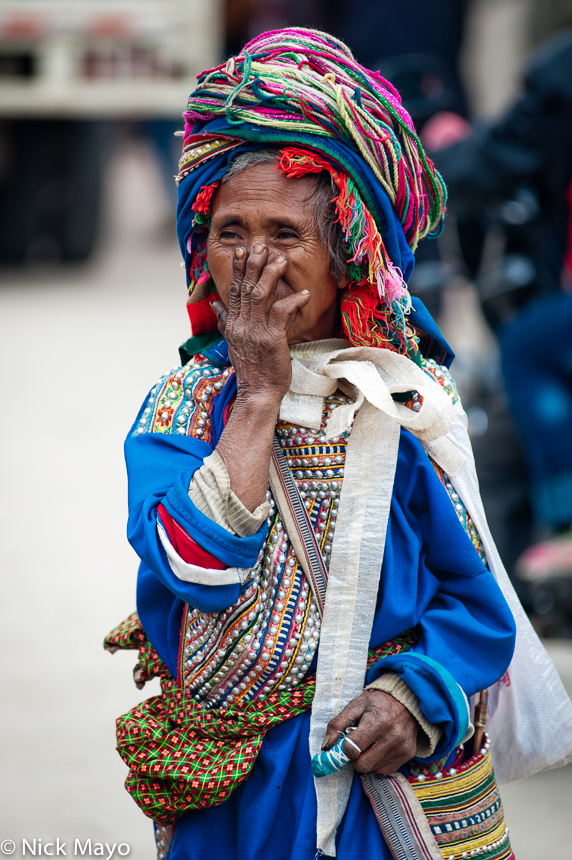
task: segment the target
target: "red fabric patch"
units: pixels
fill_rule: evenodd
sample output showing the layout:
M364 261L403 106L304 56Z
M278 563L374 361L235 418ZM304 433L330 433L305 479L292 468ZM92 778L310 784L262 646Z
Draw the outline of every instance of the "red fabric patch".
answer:
M199 546L169 514L163 506L159 505L158 512L161 523L165 529L172 545L183 561L190 564L194 564L202 568L222 570L228 568L226 565Z
M208 298L195 302L191 300L187 303L187 310L191 326L192 335L194 336L206 332L216 331L217 327L217 318L213 310L210 305L210 302L219 300L218 293L214 292Z

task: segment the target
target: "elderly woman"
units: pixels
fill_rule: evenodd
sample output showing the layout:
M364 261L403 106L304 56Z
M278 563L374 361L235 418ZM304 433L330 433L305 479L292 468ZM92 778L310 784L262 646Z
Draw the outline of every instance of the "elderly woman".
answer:
M483 735L474 749L468 699L503 678L514 651L515 625L460 492L473 480L461 410L447 366L453 355L421 304L411 304L406 285L418 239L439 229L445 192L394 90L381 77L358 66L345 46L324 34L295 30L262 35L225 65L204 74L189 101L179 181L178 230L189 283L188 307L193 336L182 348L184 363L153 386L125 443L129 477L129 539L140 557L138 612L109 636L106 647L140 647L137 681L160 674L163 694L138 706L118 722L119 751L130 767L127 788L156 826L160 857L311 860L316 854L351 859L513 857ZM418 793L425 787L449 786L437 807ZM478 504L472 504L480 532L487 529ZM458 772L473 782L455 790ZM473 800L479 811L466 822Z

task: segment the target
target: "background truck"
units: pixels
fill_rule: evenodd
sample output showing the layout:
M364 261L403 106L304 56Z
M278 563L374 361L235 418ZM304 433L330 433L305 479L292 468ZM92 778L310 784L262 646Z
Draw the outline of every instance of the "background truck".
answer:
M146 120L168 129L179 117L199 72L221 61L220 0L18 0L0 0L0 263L16 263L39 260L82 261L90 254L97 232L104 161L116 120Z

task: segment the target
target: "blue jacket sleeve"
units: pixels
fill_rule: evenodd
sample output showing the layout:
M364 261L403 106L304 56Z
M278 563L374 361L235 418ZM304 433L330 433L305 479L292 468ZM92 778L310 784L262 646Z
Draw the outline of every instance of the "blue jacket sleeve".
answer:
M127 532L129 541L143 563L145 570L152 573L173 596L206 612L214 612L233 604L238 599L239 585L202 586L180 580L172 571L157 532L157 509L161 503L170 514L200 546L230 567L248 568L255 564L266 534L266 523L252 536L240 538L213 522L196 508L188 496L188 488L194 472L198 470L207 456L213 451L223 426L220 416L232 392L225 392L215 399L216 414L212 418L213 429L218 427L209 442L194 437L173 432L138 432L140 416L145 413L145 403L124 445L128 476L128 495L129 515ZM141 594L141 603L146 602Z
M506 671L513 654L515 638L514 620L496 580L483 563L460 521L451 500L418 441L406 431L402 432L377 608L371 642L375 646L410 628L417 628L419 639L411 651L383 659L370 669L366 678L368 683L385 671L397 671L419 697L421 709L429 721L442 726L442 738L431 760L440 758L462 741L468 726L468 713L465 698L495 683Z

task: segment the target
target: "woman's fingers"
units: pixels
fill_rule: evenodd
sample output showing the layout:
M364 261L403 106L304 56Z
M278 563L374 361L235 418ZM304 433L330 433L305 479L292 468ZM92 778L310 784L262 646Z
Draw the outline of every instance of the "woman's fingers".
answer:
M306 305L309 302L311 295L309 289L290 295L273 303L269 316L274 320L282 327L287 330L290 323L296 312Z
M233 270L231 283L229 289L229 302L228 313L233 316L239 316L241 305L241 292L246 270L248 257L244 248L239 247L235 249L233 257Z
M267 247L257 242L248 255L244 248L236 248L233 259L233 275L229 291L229 315L236 320L241 314L244 319L252 315L257 316L267 315L272 307L275 292L280 278L284 275L287 268L287 259L282 254L269 260L269 251Z
M229 312L221 301L216 301L210 303L213 310L217 318L217 326L219 331L224 337L226 328L226 323L228 318Z
M350 726L357 726L350 736L352 743L345 742L344 749L357 771L362 773L373 772L385 775L393 772L415 755L417 739L418 724L406 708L388 694L381 691L366 691L347 705L342 712L329 723L323 749L329 749Z
M415 745L410 749L403 749L399 746L388 748L381 742L376 742L363 754L356 759L353 763L357 772L362 773L374 773L379 776L386 776L398 770L401 766L412 758L415 754Z
M374 740L360 755L355 757L353 763L356 770L361 773L375 772L381 775L386 775L393 772L413 757L416 751L416 731L389 731Z
M336 743L340 739L340 734L345 733L350 726L356 726L362 717L366 704L362 697L358 697L350 702L341 712L328 723L326 734L322 747L324 750L328 749ZM351 758L357 757L359 754L356 749L355 755L351 755L350 749L345 748L346 754ZM351 745L346 746L351 748Z
M352 739L363 752L358 756L353 756L355 769L362 773L373 772L390 773L412 758L416 750L418 723L404 706L387 693L377 690L365 691L359 698L367 697L367 703L357 729L352 734ZM350 755L349 751L346 744L346 753Z
M248 262L242 290L242 307L244 311L250 313L254 317L267 316L272 308L277 287L280 280L285 274L287 269L287 259L282 254L270 259L267 249L266 248L258 255L253 249ZM249 265L253 259L252 269ZM256 282L251 286L252 281Z
M248 297L259 282L261 276L265 265L268 260L268 249L260 243L256 243L247 258L245 271L241 289L242 297Z
M233 340L242 339L254 324L261 335L264 331L275 340L286 333L296 313L310 301L310 294L308 290L292 294L276 301L276 291L281 278L285 276L288 266L288 260L282 253L269 259L269 251L267 247L259 243L254 246L249 254L242 248L236 249L233 260L233 275L229 291L229 304L228 311L220 302L213 302L212 306L218 318L218 329L224 337L228 336Z
M389 748L381 741L375 743L353 763L356 770L361 773L374 773L380 776L386 776L396 771L415 756L416 750L416 740L412 738L408 740L401 739Z

